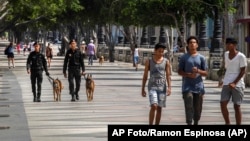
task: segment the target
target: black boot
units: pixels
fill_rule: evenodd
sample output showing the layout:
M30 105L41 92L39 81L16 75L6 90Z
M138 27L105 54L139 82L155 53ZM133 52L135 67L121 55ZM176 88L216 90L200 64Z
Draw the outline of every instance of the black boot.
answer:
M41 102L41 99L40 98L41 94L39 93L38 92L37 98L37 102Z
M76 100L79 100L79 96L78 93L75 93L76 97Z
M33 93L33 102L37 102L36 93Z
M75 101L74 93L73 95L72 93L72 97L71 101Z

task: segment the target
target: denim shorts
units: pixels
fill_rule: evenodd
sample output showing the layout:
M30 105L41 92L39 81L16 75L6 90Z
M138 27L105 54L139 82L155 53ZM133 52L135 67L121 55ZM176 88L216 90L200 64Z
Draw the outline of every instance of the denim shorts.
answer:
M137 64L139 63L139 56L134 56L134 63Z
M165 91L153 90L149 90L149 97L150 107L152 104L156 104L160 107L166 107L166 93Z

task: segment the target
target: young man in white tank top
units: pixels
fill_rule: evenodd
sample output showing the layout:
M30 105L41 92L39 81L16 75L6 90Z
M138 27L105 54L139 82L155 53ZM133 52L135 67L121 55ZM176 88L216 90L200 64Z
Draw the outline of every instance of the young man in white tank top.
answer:
M133 57L136 69L136 72L138 70L139 56L139 50L137 46L138 45L135 45L134 54L134 59Z

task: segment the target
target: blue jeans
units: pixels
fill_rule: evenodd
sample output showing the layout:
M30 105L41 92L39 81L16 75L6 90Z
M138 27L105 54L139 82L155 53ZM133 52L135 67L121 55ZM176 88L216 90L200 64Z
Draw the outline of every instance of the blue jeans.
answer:
M94 55L90 54L88 59L88 63L89 65L93 65L93 61Z

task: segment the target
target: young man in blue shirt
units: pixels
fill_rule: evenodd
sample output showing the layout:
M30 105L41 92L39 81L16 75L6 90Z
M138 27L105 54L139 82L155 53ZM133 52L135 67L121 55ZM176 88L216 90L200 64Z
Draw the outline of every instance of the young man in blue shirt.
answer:
M197 49L198 47L198 40L195 36L191 36L187 39L188 49L188 53L182 55L180 59L179 64L178 74L182 76L182 93L185 107L186 121L187 125L192 125L192 123L197 126L200 119L202 110L203 97L205 93L204 83L203 82L202 76L207 76L208 72L207 71L208 67L204 56L198 53Z

